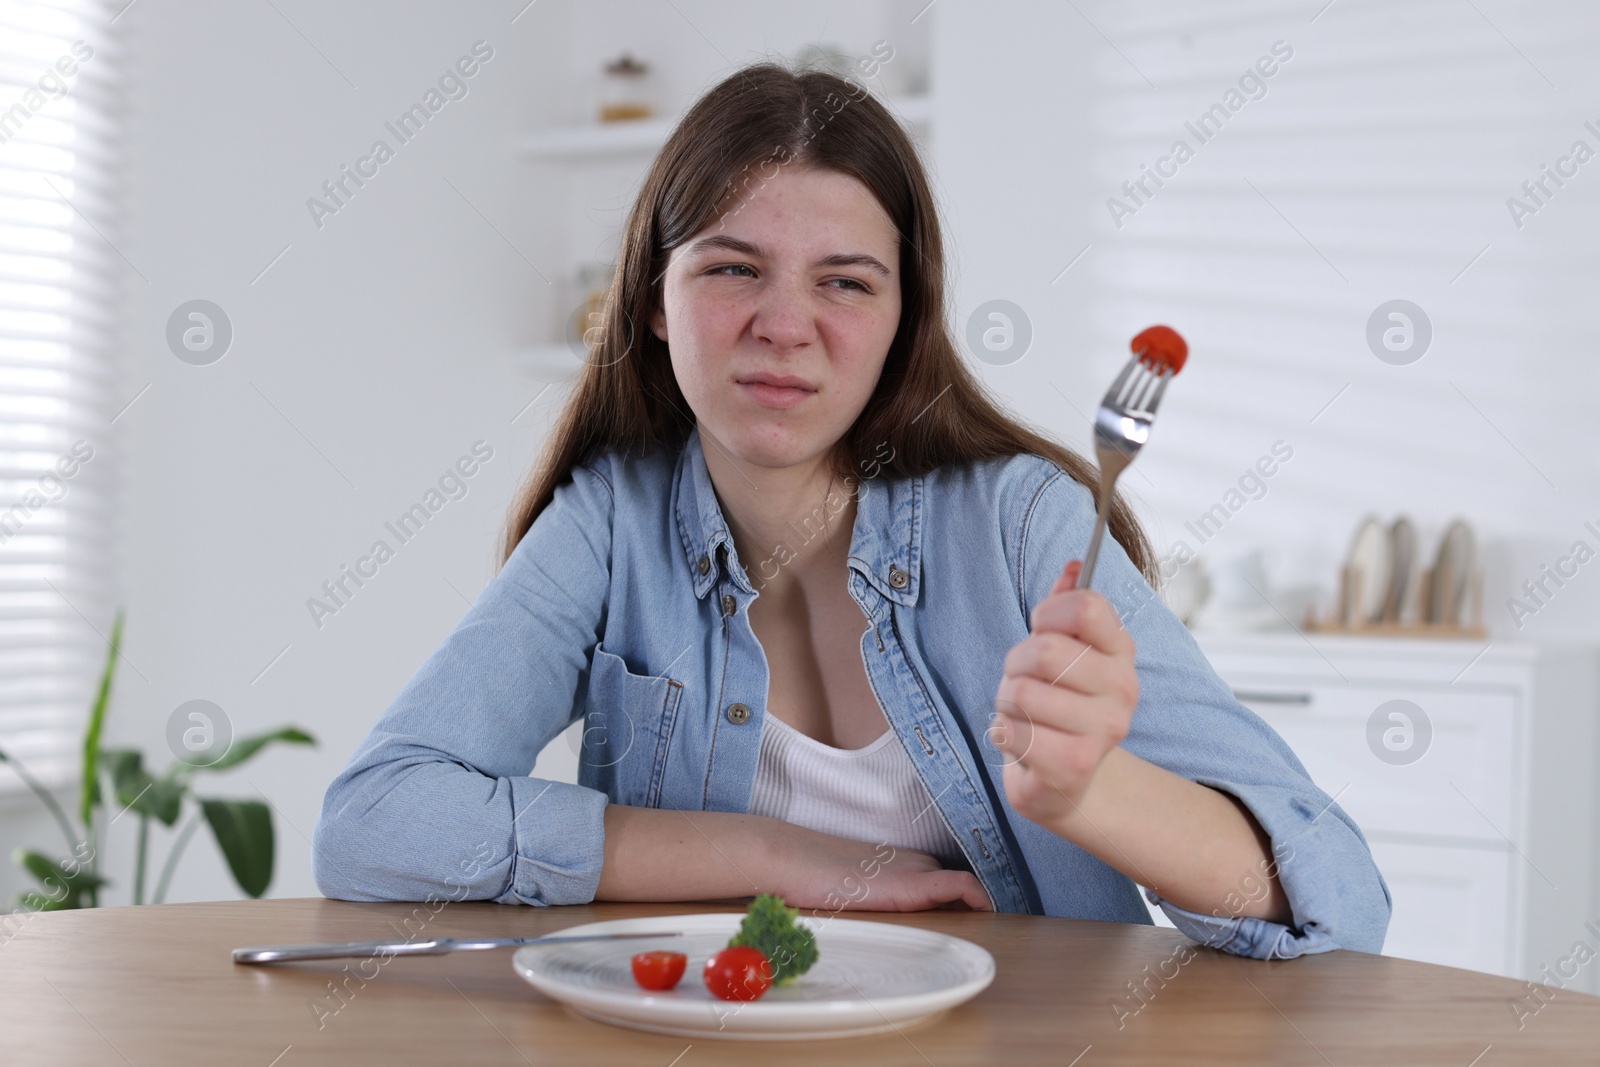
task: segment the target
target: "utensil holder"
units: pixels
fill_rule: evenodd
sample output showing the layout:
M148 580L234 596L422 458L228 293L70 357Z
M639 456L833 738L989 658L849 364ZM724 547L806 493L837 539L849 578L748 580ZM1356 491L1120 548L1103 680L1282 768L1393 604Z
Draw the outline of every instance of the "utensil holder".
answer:
M1393 602L1378 620L1370 621L1370 607L1361 600L1361 568L1349 565L1340 566L1338 599L1334 611L1326 617L1319 617L1314 608L1307 611L1303 629L1313 632L1382 636L1480 639L1488 637L1482 614L1483 569L1475 566L1469 574L1465 601L1467 620L1399 619L1396 606ZM1417 604L1430 604L1434 574L1432 568L1424 568L1420 575L1421 588Z

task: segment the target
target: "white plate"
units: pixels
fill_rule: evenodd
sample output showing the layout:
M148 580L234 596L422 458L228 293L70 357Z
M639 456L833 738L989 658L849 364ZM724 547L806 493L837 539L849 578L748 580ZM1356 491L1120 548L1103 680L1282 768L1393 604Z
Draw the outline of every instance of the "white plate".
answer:
M1418 541L1416 528L1409 518L1401 514L1389 527L1391 573L1384 611L1384 618L1403 622L1410 621L1414 606L1416 584L1414 580L1417 571Z
M740 926L741 912L617 920L562 929L564 935L683 929L683 937L522 947L512 957L516 972L546 995L591 1018L633 1028L686 1037L779 1040L856 1036L903 1028L925 1020L967 1000L988 986L996 973L993 957L983 948L968 941L914 927L833 917L799 918L817 937L818 960L805 974L749 1003L723 1001L710 996L700 974L707 958L726 944ZM685 974L674 989L662 992L645 991L632 978L630 959L636 953L659 949L683 952L689 957Z
M1466 605L1466 595L1473 572L1477 565L1475 537L1470 526L1463 520L1457 519L1449 526L1441 538L1434 561L1433 581L1428 609L1429 621L1456 624L1462 623Z
M1375 622L1381 619L1389 586L1391 565L1388 534L1376 517L1368 517L1361 524L1352 543L1347 561L1352 577L1350 592L1357 622Z

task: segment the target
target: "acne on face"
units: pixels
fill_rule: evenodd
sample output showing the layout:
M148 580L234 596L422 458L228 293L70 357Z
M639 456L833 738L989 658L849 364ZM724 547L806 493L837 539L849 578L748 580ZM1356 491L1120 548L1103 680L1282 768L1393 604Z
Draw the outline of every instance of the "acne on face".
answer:
M676 378L705 435L745 462L764 467L791 466L825 454L853 423L875 387L900 317L899 236L868 187L853 177L835 171L785 167L672 252L662 283L662 305L651 318L651 329L668 344ZM757 403L735 379L759 372L797 376L816 390L793 407L775 408Z

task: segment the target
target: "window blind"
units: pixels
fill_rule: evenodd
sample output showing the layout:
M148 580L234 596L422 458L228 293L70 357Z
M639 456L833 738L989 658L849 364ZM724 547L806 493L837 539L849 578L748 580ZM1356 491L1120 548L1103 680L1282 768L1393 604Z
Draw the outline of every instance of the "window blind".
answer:
M72 779L77 747L106 653L116 601L113 547L116 418L123 403L112 372L117 287L136 272L118 249L114 101L118 62L114 39L126 0L0 0L0 745L48 785ZM23 788L13 769L0 764L0 792Z
M1089 284L1097 383L1115 375L1134 329L1159 320L1182 328L1196 356L1168 394L1154 446L1128 486L1163 550L1181 541L1215 560L1258 544L1275 544L1280 583L1328 585L1360 515L1409 513L1422 524L1427 553L1444 523L1460 513L1485 536L1581 535L1582 507L1600 482L1572 445L1573 428L1588 424L1590 364L1570 354L1593 350L1582 331L1584 294L1598 278L1591 252L1599 163L1545 184L1536 215L1515 216L1506 205L1584 141L1597 148L1591 52L1600 35L1600 12L1569 0L1539 5L1445 0L1220 0L1204 5L1155 0L1137 5L1080 4L1095 28L1090 98L1092 136L1083 164L1095 191L1093 249L1078 272ZM1429 315L1432 344L1409 365L1394 365L1368 340L1369 321L1396 298L1415 303ZM1279 441L1295 451L1263 500L1249 500L1209 544L1186 527L1225 499L1260 457Z

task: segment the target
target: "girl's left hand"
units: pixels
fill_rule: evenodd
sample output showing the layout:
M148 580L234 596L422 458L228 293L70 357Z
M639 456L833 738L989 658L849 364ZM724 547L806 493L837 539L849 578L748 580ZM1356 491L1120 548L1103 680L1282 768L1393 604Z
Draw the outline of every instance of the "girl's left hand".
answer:
M1005 759L1003 781L1009 803L1022 816L1053 829L1073 821L1105 758L1125 738L1140 690L1134 664L1134 643L1111 604L1099 592L1073 589L1082 561L1072 560L1030 618L1032 633L1008 652L996 698L996 717L988 734Z

